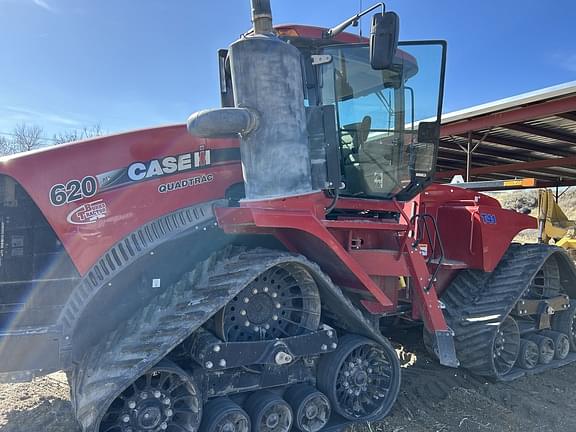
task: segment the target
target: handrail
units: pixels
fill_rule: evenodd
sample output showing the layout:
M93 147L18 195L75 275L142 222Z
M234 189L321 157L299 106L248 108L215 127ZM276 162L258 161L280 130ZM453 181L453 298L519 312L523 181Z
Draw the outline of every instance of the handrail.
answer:
M431 237L430 231L426 222L427 220L431 221L434 228L435 236L440 250L440 254L438 258L438 262L434 272L425 289L426 293L430 291L434 282L435 282L440 268L444 261L445 256L445 252L436 221L432 215L426 213L422 214L416 214L411 219L411 224L417 224L418 230L418 234L411 246L416 247L423 239L425 234L427 235L429 243L431 247L431 252L427 260L427 264L430 264L431 260L436 255L436 250ZM420 229L420 224L424 223L424 230Z

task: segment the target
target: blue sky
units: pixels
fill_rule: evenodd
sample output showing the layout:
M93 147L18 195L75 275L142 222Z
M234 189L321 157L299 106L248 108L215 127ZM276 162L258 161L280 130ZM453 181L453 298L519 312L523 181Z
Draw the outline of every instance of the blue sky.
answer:
M192 111L219 105L216 50L226 46L250 27L249 0L202 1L198 0L0 0L0 132L10 131L17 122L37 123L44 128L48 136L56 132L97 123L110 132L184 121ZM399 13L401 20L401 39L448 39L448 62L445 107L446 112L576 79L576 2L572 0L480 0L392 0L387 3L389 9ZM360 0L271 0L276 23L295 22L330 26L357 12ZM367 19L364 23L365 34L369 30ZM372 3L363 0L364 7Z

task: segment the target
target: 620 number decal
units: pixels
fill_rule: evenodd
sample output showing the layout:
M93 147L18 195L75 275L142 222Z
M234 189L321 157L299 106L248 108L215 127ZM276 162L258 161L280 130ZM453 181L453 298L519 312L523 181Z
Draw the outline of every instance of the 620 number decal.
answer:
M95 177L88 176L80 180L73 179L64 184L54 184L50 190L50 201L52 205L59 206L94 196L97 192L97 181Z

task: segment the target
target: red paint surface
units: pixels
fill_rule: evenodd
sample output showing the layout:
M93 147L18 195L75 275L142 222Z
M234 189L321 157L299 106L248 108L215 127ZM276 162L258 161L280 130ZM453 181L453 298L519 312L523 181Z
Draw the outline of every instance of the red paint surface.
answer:
M297 33L299 37L315 40L323 39L323 35L328 29L320 27L295 24L283 24L274 26L275 30L282 32L293 30ZM368 39L350 33L344 32L331 39L336 42L345 43L367 43Z
M537 229L537 220L532 217L502 208L500 204L496 199L472 190L460 188L450 185L431 185L418 199L421 206L421 211L431 214L436 218L447 259L462 261L470 268L492 271L500 260L515 236L524 229ZM496 223L487 223L481 215L493 215Z
M428 245L428 256L423 256L413 246L415 239L409 235L415 230L410 221L413 211L430 214L436 220L445 251L445 259L457 263L458 269L474 268L492 272L516 234L523 229L536 227L536 219L503 209L497 200L474 191L446 185L433 185L411 202L402 203L341 197L337 204L338 209L400 213L399 220L352 216L330 221L325 218L325 209L332 200L320 192L294 197L262 201L243 201L240 208L220 208L217 212L219 224L228 233L263 233L276 235L290 250L303 254L319 264L340 286L368 292L380 306L370 303L370 311L394 311L401 296L393 291L394 276L411 276L412 286L413 318L423 318L429 329L444 330L445 323L437 302L437 296L455 275L454 267L442 267L435 290L424 293L436 265L426 265L426 258L439 256L439 243L432 228L430 238L424 236L419 243ZM100 192L96 196L60 206L50 204L49 192L52 185L125 167L135 162L209 149L214 156L219 149L238 148L239 142L233 139L201 139L189 136L184 126L168 126L89 140L0 160L0 173L11 176L23 186L37 204L61 240L81 274L85 273L111 246L146 223L181 208L224 197L227 188L243 180L239 161L230 161L223 165L211 165L198 170L167 175ZM107 215L92 224L76 225L67 222L67 215L76 208L95 200L106 202ZM160 184L203 174L213 174L214 182L163 194L157 192ZM409 300L406 293L402 293L403 300Z
M314 40L322 40L324 33L329 29L315 26L292 24L284 24L282 25L274 26L275 30L280 32L281 36L283 32L288 36L292 36L288 32L293 31L297 33L299 37ZM346 32L342 32L330 40L337 43L344 43L348 44L357 43L369 43L369 38L361 37L359 35ZM413 56L400 49L397 49L396 56L408 62L416 64L417 62Z
M537 227L535 218L501 208L497 200L477 192L450 186L434 185L412 202L402 203L341 198L336 209L372 210L398 212L402 214L399 221L348 217L341 220L326 220L323 211L329 200L321 193L274 200L243 202L240 208L217 209L218 221L225 231L232 233L252 233L263 232L275 234L290 250L303 254L318 263L339 285L370 293L379 304L364 302L369 311L381 313L397 308L399 296L390 291L390 279L385 288L382 284L382 277L410 276L412 281L413 319L423 319L430 330L446 330L446 324L438 305L438 296L460 269L471 268L493 271L515 235L524 229ZM431 262L427 265L427 258L440 258L441 249L433 227L429 227L430 236L424 235L414 249L415 237L408 234L415 229L409 221L414 209L421 214L426 213L435 218L444 248L444 262L433 289L426 293L432 274L438 265ZM424 256L418 250L425 243L429 252Z
M151 220L181 208L223 197L226 190L230 185L242 181L240 162L201 170L159 177L100 193L95 196L57 207L50 203L49 192L52 185L125 167L136 161L145 161L199 150L201 145L208 149L238 147L238 141L233 139L202 139L190 136L183 124L138 131L93 139L46 149L9 158L3 158L0 162L0 173L11 176L24 187L43 213L70 255L80 274L84 274L110 247L127 235ZM67 222L67 215L79 206L101 198L107 205L107 216L92 224L74 225ZM199 175L205 173L215 174L213 182L162 194L157 189L160 184Z
M442 313L438 306L438 299L435 290L425 292L431 279L431 275L423 257L413 249L411 243L398 241L395 249L393 238L397 235L406 236L411 228L406 223L373 219L348 219L342 224L324 219L323 209L327 200L321 192L293 198L244 202L240 208L220 208L215 210L220 226L228 233L253 233L260 229L266 232L280 232L279 240L287 240L287 247L297 251L317 262L339 285L371 295L379 303L379 307L369 303L365 305L370 311L390 312L396 309L398 302L398 294L390 291L389 279L384 286L382 276L412 276L413 289L416 300L413 305L415 318L422 317L430 331L446 330L447 326ZM376 207L389 206L394 209L397 203L364 200L365 210L369 210L372 202ZM346 208L359 204L358 200L349 200L345 198L338 201L338 208Z

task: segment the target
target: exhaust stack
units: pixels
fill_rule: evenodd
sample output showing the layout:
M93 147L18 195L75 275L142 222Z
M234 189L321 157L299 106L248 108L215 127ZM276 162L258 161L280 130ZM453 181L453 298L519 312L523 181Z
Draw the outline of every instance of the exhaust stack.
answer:
M252 0L252 17L255 33L243 37L230 46L228 52L234 97L234 108L203 111L193 114L188 120L188 129L191 134L204 137L212 137L233 132L240 135L240 147L246 195L247 200L261 200L305 194L312 192L311 164L304 99L304 88L301 67L301 55L298 49L276 37L273 32L270 0Z
M270 0L252 0L252 21L254 28L254 34L267 34L273 32L272 17L270 2Z

